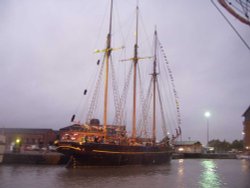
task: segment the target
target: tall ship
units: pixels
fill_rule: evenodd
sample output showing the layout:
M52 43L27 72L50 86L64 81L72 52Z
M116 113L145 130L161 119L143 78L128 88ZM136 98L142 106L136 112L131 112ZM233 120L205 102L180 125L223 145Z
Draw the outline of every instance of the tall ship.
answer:
M137 4L136 9L136 18L133 57L120 60L115 63L119 64L130 63L130 67L124 77L117 82L114 72L114 68L112 54L116 51L123 50L125 47L117 48L112 47L112 35L113 0L110 1L109 24L105 49L95 51L104 54L103 61L97 60L100 69L95 86L92 85L93 92L89 101L89 107L86 114L86 120L82 123L76 120L76 115L74 114L71 119L74 125L60 129L60 140L56 141L57 151L69 157L68 167L87 166L105 166L161 164L170 162L172 155L172 142L181 136L179 108L176 91L174 86L172 73L166 60L166 55L163 53L164 62L166 66L165 70L169 72L169 80L163 79L163 83L169 83L172 87L173 92L172 97L174 99L173 103L175 107L175 116L173 112L167 115L163 112L167 105L166 100L160 93L160 89L171 90L165 86L159 86L159 82L161 73L158 60L160 59L158 50L165 52L159 41L156 28L154 34L152 56L140 57L138 52L139 40L139 8ZM146 79L142 81L142 73L139 68L139 61L147 59L150 63L150 71L145 74L149 83L146 83ZM171 128L174 134L165 126L172 123L167 123L166 116L170 116L175 125L175 128ZM142 83L148 86L145 94L137 88L144 88L138 85ZM94 113L97 109L102 111L102 119ZM111 97L114 97L114 108L111 107ZM101 105L95 101L102 99ZM158 134L162 136L161 140L157 139ZM83 95L88 95L86 88ZM162 127L162 131L158 130L158 127ZM120 90L122 90L122 94L118 95ZM101 87L103 90L99 96ZM109 120L114 119L112 124ZM124 73L119 72L119 76ZM112 87L109 85L112 81ZM163 120L160 124L161 117Z

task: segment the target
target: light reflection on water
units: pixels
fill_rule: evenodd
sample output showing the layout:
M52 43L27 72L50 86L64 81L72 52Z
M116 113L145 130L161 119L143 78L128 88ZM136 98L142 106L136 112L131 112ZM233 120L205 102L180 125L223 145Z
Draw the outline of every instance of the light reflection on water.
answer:
M179 159L178 162L178 169L177 178L178 186L180 187L184 187L184 172L185 168L184 163L184 159Z
M217 188L221 187L223 184L221 180L217 171L217 166L214 160L205 160L201 162L201 166L203 167L200 180L200 184L202 188L211 188L209 187Z
M67 169L62 166L43 166L31 165L27 166L23 165L6 165L0 166L0 188L27 188L31 187L40 188L63 188L94 187L111 188L115 187L124 188L163 188L167 187L180 188L233 188L237 187L242 188L248 188L250 184L250 161L232 160L223 160L182 159L178 160L172 160L171 164L155 166L135 166L113 167L91 167L76 169Z

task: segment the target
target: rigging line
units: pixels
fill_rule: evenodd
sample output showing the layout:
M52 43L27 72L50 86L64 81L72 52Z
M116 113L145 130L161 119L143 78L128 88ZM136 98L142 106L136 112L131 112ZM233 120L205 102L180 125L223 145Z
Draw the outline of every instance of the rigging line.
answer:
M125 40L124 33L123 33L121 21L119 12L118 7L116 3L116 1L114 1L114 5L115 9L114 7L115 11L116 9L115 14L117 15L117 19L119 31L121 33L122 43L125 44Z
M133 11L130 15L130 17L125 21L123 25L127 25L128 26L127 33L126 35L125 33L125 38L124 38L126 42L130 41L128 39L130 38L130 34L131 34L134 27L134 21L135 23L134 18L135 11Z
M119 105L121 109L121 114L120 125L122 122L127 117L123 117L124 115L125 106L127 98L128 92L129 88L128 90L130 84L133 67L133 64L131 63L129 71L125 79L125 84L124 84L121 97L119 101Z
M241 5L242 10L233 4L227 1L228 3L238 11L243 14L245 14L244 9Z
M150 41L151 41L146 29L143 18L141 12L139 12L140 20L140 22L142 26L142 28L145 34L147 43L149 43L146 45L151 46L151 49L153 49L153 48Z
M242 9L242 10L236 6L232 3L227 0L226 0L228 3L229 4L241 13L246 15L247 13L247 7L245 11L245 7L241 4L243 3L239 3ZM236 2L237 2L237 1L236 0Z
M165 138L168 134L167 125L166 120L164 114L163 104L162 99L160 93L159 83L157 81L157 90L158 96L160 107L161 114L163 122L162 124L162 128Z
M244 2L241 0L235 0L237 3L242 4L246 6L250 6L250 1L248 0L247 0Z
M112 122L116 123L115 122L117 123L121 116L121 112L119 102L120 97L119 92L117 81L115 73L115 70L112 58L112 55L110 58L111 71L112 81L113 94L114 98L115 110L115 120Z
M96 81L96 83L90 104L87 114L86 120L85 120L86 122L90 121L93 117L93 114L97 106L98 101L96 100L100 97L98 97L100 93L100 88L102 87L100 87L102 79L101 80L104 70L104 65L105 57L103 57L103 59L101 67L99 71L99 73L98 77Z
M171 85L173 88L174 92L174 96L178 99L178 95L176 91L175 83L174 82L174 78L172 73L173 73L170 67L170 63L168 62L166 54L162 45L158 39L158 41L162 55L165 57L163 58L166 65L166 66L163 67L167 70L166 72L168 73L170 80Z
M123 47L122 51L120 54L119 52L119 57L121 60L124 55L124 57L126 56L125 41L125 37L124 32L122 28L121 19L119 12L118 7L116 3L116 1L114 1L114 6L115 8L113 9L118 10L113 12L117 15L117 17L118 29L116 30L118 30L117 33L120 33L121 39L122 44L121 44ZM112 34L115 35L115 33ZM123 52L124 50L124 53L122 53Z
M249 6L246 2L246 4L244 3L240 0L240 4L243 10L244 11L246 11L244 13L246 18L249 20L248 11ZM237 3L237 0L236 1ZM245 6L244 7L244 5L245 5Z
M167 117L169 117L169 126L171 133L172 131L172 126L175 126L173 127L180 125L180 112L177 106L178 106L177 103L177 95L176 90L174 93L170 91L175 89L173 85L169 83L171 87L171 90L169 86L168 89L167 93L170 93L169 97L170 98L166 97L167 101L167 105L168 103L170 106L168 113L166 112L167 113ZM162 67L167 69L166 71L169 75L170 74L168 68L164 67ZM173 109L177 109L173 111L172 108L173 107L174 107ZM170 118L172 117L177 117L175 118ZM166 78L170 78L169 76ZM174 100L174 101L172 100L173 98ZM165 83L165 78L164 81ZM172 83L172 78L171 81Z
M248 8L250 8L250 2L244 2L240 0L235 0L238 4L242 6L243 10L245 7L247 11Z
M176 89L174 81L174 78L172 74L172 69L171 71L169 63L168 61L164 50L163 47L160 42L158 38L158 43L160 47L162 55L164 56L164 60L166 65L166 68L165 66L163 67L167 69L167 72L169 76L171 83L170 81L172 88L173 94L172 94L175 100L175 104L177 116L177 121L178 121L177 123L180 127L181 122L181 118L179 104L179 100L177 99L179 99Z
M218 0L219 4L224 7L227 11L240 21L245 24L250 26L250 22L249 20L244 18L244 17L240 15L232 8L230 6L226 1L227 0Z
M83 111L82 107L87 106L85 105L88 100L86 99L89 99L89 95L87 94L88 95L82 95L81 93L81 96L77 106L76 107L74 113L77 117L78 115L78 119L79 121L82 120L83 116ZM89 90L90 86L89 88L91 81L90 79L85 83L87 83L86 87L83 89L86 90L84 89L88 90L88 93L91 91L89 91L90 89ZM98 71L92 71L91 77L95 77L96 78Z
M249 6L247 5L245 8L246 14L245 12L245 16L249 19L248 20L250 19L248 14L249 10ZM249 4L250 4L250 3L249 2Z
M77 106L73 114L76 115L80 115L78 114L80 111L80 109L82 105L84 96L81 96L81 97ZM79 120L80 122L80 119Z
M167 86L168 90L167 92L166 89L163 88L165 87L161 88L164 92L164 96L165 96L162 100L161 98L161 103L164 104L168 104L168 110L164 110L163 106L160 108L163 108L163 112L165 112L166 117L169 123L170 132L173 132L173 130L172 128L176 127L178 123L176 122L178 121L177 118L172 118L174 117L178 116L177 115L176 111L174 110L175 106L173 101L174 97L173 96L170 88L168 87ZM160 76L159 78L159 82L157 83L165 83L165 79L163 80ZM159 90L158 92L160 92Z
M140 90L140 98L141 112L141 117L138 122L139 128L145 133L147 132L147 125L150 117L148 115L150 107L150 103L151 99L150 98L150 94L152 82L150 82L150 83L146 97L146 98L144 97L143 88L141 73L140 66L138 66L138 74ZM145 136L147 135L143 135Z
M242 1L241 0L239 1L236 0L237 3L238 1L244 11L246 11L247 14L248 11L248 6L246 2L246 4Z
M149 113L151 109L151 105L152 99L153 96L151 90L152 92L152 79L151 77L150 85L149 85L146 97L143 102L142 107L142 117L141 121L142 127L143 128L145 133L147 132L148 126L146 125L150 124L149 122L152 117L149 115L152 113Z
M247 48L249 51L250 49L250 48L246 41L244 39L232 24L227 18L224 14L218 7L214 2L213 0L210 0L211 2L214 6L216 8L226 21L231 27L234 31L244 44Z
M100 26L98 31L99 31L97 36L96 39L95 43L94 44L94 48L96 48L98 42L101 36L101 32L102 33L104 29L103 30L104 26L104 23L107 17L108 17L109 7L109 3L107 3L106 7L105 11L106 10L103 17L102 18Z
M142 115L144 121L146 117L144 117L144 115L143 111L144 113L143 108L144 106L143 105L145 100L144 97L143 90L143 86L141 76L140 66L139 65L137 70L138 74L138 77L140 89L139 95L140 93L140 104L141 110L140 112ZM137 124L141 124L141 119L139 119L137 123Z
M80 115L79 120L83 120L83 117L87 115L86 112L84 115L84 111L89 111L88 110L88 108L85 110L86 105L87 106L89 107L90 106L89 102L92 97L91 93L95 92L94 91L94 87L91 86L94 86L97 81L98 77L103 66L103 64L102 66L104 60L103 58L101 66L97 66L101 68L96 69L98 70L93 71L89 71L92 72L92 73L87 82L87 87L84 89L87 89L89 94L88 93L85 97L85 99L83 103L81 111L79 108L79 111ZM86 121L86 116L85 118L85 123ZM96 79L93 79L94 78Z

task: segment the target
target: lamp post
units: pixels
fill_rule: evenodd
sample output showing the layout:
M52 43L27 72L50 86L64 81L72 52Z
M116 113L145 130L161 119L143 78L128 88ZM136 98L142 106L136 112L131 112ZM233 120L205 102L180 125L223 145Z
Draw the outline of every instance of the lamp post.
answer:
M212 114L208 111L206 112L205 112L204 116L206 117L207 121L207 148L209 145L209 118L211 115Z

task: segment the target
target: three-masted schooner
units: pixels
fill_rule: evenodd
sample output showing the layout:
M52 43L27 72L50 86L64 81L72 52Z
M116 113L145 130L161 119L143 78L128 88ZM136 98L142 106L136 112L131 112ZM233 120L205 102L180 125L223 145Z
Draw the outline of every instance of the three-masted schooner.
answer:
M109 31L107 37L105 53L105 70L104 93L104 101L103 126L98 119L91 119L90 122L83 124L85 125L75 124L69 128L61 129L61 138L57 143L57 151L70 157L69 166L90 165L123 165L146 164L160 164L169 162L171 159L172 149L168 135L160 142L156 142L156 105L157 79L158 75L157 70L157 57L155 49L153 60L153 71L151 75L153 83L153 101L152 136L149 138L137 138L136 122L137 120L136 113L137 105L136 98L137 78L136 71L139 58L138 55L138 34L136 34L134 49L134 57L130 59L133 61L133 89L132 132L131 136L128 136L126 130L126 126L118 125L108 125L107 121L108 113L108 94L110 56L112 51L111 43L112 23L113 0L111 0ZM138 33L138 5L136 11L136 33ZM156 42L157 40L157 32L155 31L154 36Z

